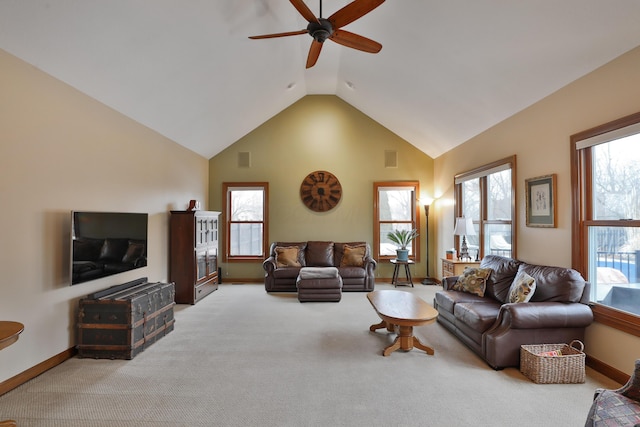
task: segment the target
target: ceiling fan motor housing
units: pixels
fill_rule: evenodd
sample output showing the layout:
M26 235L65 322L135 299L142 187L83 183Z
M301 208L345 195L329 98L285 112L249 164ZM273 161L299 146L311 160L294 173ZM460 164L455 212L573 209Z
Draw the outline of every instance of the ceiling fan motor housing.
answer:
M331 22L324 18L319 18L318 21L320 22L309 22L307 29L308 33L318 42L322 43L328 38L332 36L334 31Z

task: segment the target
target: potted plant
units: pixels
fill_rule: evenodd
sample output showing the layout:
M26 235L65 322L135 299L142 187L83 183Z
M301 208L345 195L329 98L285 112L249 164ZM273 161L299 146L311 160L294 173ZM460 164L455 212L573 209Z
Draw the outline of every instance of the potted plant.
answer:
M417 229L405 230L407 229L395 229L387 234L387 238L398 246L396 250L397 256L397 261L407 261L409 251L407 247L418 235Z

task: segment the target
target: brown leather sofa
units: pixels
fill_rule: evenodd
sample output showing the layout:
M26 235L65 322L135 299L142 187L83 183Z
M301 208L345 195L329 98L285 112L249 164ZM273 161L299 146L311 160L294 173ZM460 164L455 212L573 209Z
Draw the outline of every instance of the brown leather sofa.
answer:
M590 284L575 270L559 267L533 265L517 260L488 254L481 262L480 268L490 268L491 272L486 281L486 289L483 296L452 289L458 277L443 278L443 290L436 293L433 306L439 311L438 321L495 369L507 367L518 367L520 363L520 346L524 344L544 344L569 343L575 339L583 341L585 328L593 322L593 313L588 305ZM512 283L518 271L523 271L535 280L536 287L529 302L517 303L508 303L508 295Z
M297 292L296 281L301 267L337 267L342 281L342 291L373 291L375 283L374 273L377 263L371 256L370 246L365 242L353 242L341 243L326 241L311 241L307 242L275 242L270 245L270 256L262 263L265 271L265 288L267 292ZM291 262L286 266L278 258L278 254L293 247L297 248L297 262Z

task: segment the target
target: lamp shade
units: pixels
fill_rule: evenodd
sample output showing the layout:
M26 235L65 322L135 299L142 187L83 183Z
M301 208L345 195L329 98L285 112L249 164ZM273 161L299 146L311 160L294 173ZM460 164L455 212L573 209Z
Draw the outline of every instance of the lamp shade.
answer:
M461 236L468 235L466 236L476 235L474 225L473 227L473 222L472 218L458 217L456 219L454 231L454 235Z

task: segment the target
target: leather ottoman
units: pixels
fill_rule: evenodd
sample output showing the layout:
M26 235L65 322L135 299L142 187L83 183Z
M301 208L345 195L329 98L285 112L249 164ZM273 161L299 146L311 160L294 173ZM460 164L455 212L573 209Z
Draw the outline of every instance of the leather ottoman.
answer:
M342 279L336 267L302 267L296 281L299 302L340 302L342 293Z

